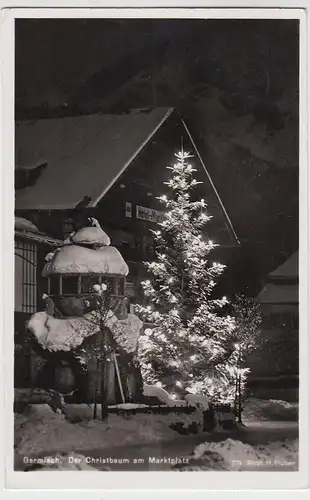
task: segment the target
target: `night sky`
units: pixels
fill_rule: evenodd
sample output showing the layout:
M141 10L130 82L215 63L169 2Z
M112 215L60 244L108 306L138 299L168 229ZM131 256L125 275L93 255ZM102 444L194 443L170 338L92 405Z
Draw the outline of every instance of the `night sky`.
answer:
M17 120L84 114L96 112L121 113L133 108L156 106L174 106L181 113L190 129L240 239L241 246L229 271L229 280L238 287L254 294L259 290L268 273L284 261L298 246L298 20L62 20L58 19L46 20L16 20L16 116Z

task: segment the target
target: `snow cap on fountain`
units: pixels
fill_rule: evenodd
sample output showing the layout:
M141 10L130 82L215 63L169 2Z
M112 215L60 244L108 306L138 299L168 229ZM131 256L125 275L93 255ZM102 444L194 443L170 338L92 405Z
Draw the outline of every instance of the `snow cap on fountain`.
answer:
M90 217L91 226L84 227L78 231L71 234L64 242L64 246L48 254L45 259L47 263L43 269L42 276L47 277L52 275L79 274L93 274L109 276L119 276L123 277L127 275L129 270L127 265L119 251L114 247L110 246L110 237L101 229L100 225L96 219Z
M97 219L90 218L91 226L89 226L82 228L76 232L72 233L64 242L65 245L75 244L80 245L94 246L96 247L109 246L111 242L109 237L102 229Z
M95 274L109 276L120 276L124 277L128 274L129 270L127 265L119 251L115 247L109 246L105 246L95 249L86 248L81 246L73 245L66 245L55 252L51 260L47 262L42 272L42 276L46 277L54 275L79 274Z

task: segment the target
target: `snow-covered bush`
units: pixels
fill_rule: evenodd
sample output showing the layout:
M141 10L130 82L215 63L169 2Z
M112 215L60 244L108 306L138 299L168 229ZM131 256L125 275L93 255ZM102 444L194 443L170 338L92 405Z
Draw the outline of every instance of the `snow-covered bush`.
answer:
M171 398L167 391L166 391L161 387L160 382L156 384L158 385L151 385L145 384L143 388L143 395L147 398L155 398L158 400L159 404L163 404L167 406L187 406L187 402L183 400L180 400Z
M197 395L193 394L188 394L185 396L185 400L189 405L194 406L200 409L200 410L205 411L209 409L210 407L209 399L204 396Z
M252 398L248 398L245 402L244 407L243 418L244 422L251 421L267 420L276 421L298 421L298 403L290 402L279 400L275 400L271 399L267 400Z

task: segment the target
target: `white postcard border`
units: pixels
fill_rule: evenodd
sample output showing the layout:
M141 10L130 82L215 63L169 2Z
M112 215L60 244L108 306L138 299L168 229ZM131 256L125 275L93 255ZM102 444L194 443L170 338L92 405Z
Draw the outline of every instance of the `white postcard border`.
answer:
M307 57L306 48L309 48L306 30L306 13L300 9L224 9L159 9L153 10L112 8L108 10L56 9L19 9L2 11L1 30L1 48L2 72L1 76L2 96L2 171L6 171L2 178L2 197L3 201L2 220L2 276L1 291L5 301L3 309L3 363L5 387L5 450L6 488L17 489L68 489L85 490L119 489L121 484L125 489L143 490L174 489L185 491L202 489L241 490L239 489L288 490L309 487L309 344L308 336L309 320L308 304L309 300L308 234L309 218L309 180L307 172L308 151L307 146L307 121L310 109L307 93ZM13 393L13 335L14 327L12 305L14 301L13 284L14 208L14 56L14 17L132 17L237 18L300 18L300 104L300 278L300 464L300 470L296 472L210 472L184 473L175 475L165 472L110 472L106 474L83 472L16 472L12 470L13 458L13 428L12 415ZM86 4L92 6L100 3L91 1ZM32 1L33 6L43 3ZM49 5L58 3L51 0ZM82 3L75 1L75 6ZM185 4L179 0L178 5ZM294 2L287 2L291 6Z

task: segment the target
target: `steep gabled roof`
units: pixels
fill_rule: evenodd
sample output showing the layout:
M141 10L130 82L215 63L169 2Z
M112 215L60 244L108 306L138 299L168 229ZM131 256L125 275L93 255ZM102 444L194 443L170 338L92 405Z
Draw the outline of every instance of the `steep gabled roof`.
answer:
M269 274L270 279L279 278L297 278L298 276L298 251L296 251L281 265Z
M298 304L298 251L296 251L281 265L269 274L269 281L257 296L257 300L262 304Z
M173 108L156 108L145 112L134 111L123 115L106 115L100 114L54 119L46 119L33 122L29 121L17 123L15 139L16 147L16 168L26 168L47 162L47 167L34 185L16 192L16 210L33 209L67 209L74 208L85 196L89 196L92 200L89 206L95 206L102 197L172 112Z

